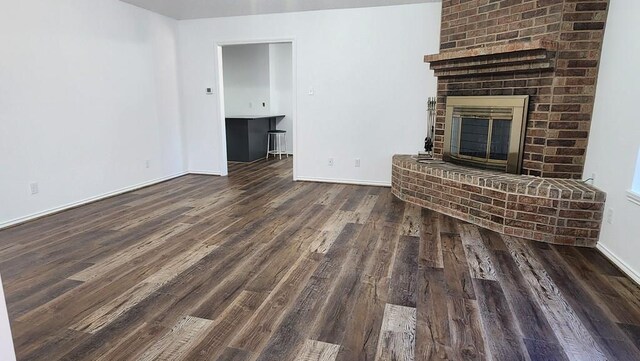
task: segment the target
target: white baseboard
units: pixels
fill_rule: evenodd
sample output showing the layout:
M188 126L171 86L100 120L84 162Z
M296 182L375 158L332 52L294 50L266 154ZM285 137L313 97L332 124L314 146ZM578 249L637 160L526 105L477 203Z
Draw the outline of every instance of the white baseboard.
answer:
M630 267L627 263L622 260L601 243L597 243L597 248L602 254L612 262L623 272L628 276L635 282L640 285L640 274Z
M52 208L0 223L0 230L6 228L22 223L53 214L76 207L110 197L129 192L152 185L186 175L189 172L181 172L176 174L155 179L150 181L144 182L131 186L119 189L114 191L91 197L78 201L69 203L61 206Z
M391 182L377 181L362 180L340 179L327 178L309 177L299 177L295 181L299 181L318 182L327 183L348 184L353 185L376 186L385 187L391 187Z
M218 171L216 172L200 170L189 170L186 174L205 175L215 176L219 176L222 174Z

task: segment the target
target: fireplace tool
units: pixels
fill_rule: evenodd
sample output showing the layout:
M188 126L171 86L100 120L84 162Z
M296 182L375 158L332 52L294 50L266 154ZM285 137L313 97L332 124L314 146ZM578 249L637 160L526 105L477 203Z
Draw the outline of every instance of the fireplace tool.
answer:
M424 152L422 151L419 152L417 158L418 161L430 162L435 160L433 154L433 142L434 132L436 113L436 106L437 102L435 97L429 97L427 103L428 107L427 112L427 135L425 139L424 148Z

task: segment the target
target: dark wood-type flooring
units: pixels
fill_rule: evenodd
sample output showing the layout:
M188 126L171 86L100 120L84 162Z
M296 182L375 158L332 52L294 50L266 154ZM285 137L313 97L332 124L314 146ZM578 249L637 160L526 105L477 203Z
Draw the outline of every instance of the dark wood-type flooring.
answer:
M189 175L0 231L0 269L4 282L16 350L20 360L348 360L427 360L431 359L558 360L640 360L640 289L595 250L548 245L502 235L396 200L387 188L301 182L291 182L291 159L258 162L250 165L232 164L229 178Z

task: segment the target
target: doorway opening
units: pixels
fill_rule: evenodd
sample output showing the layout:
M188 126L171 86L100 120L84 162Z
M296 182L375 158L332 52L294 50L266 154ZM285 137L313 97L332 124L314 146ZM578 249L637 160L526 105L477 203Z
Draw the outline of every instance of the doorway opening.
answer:
M222 175L230 175L250 169L254 173L262 167L279 167L289 171L296 180L295 164L296 142L295 126L296 122L295 75L295 52L293 40L274 41L223 43L218 44L220 110L221 114Z

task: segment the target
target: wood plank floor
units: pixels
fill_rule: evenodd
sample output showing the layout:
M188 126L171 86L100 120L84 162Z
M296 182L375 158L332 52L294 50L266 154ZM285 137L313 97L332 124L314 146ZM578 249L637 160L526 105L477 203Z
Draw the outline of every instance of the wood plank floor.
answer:
M325 360L329 361L382 360L640 360L640 289L595 250L545 245L502 235L398 201L387 188L299 182L291 182L292 159L230 165L229 178L189 175L0 231L0 266L19 360Z

